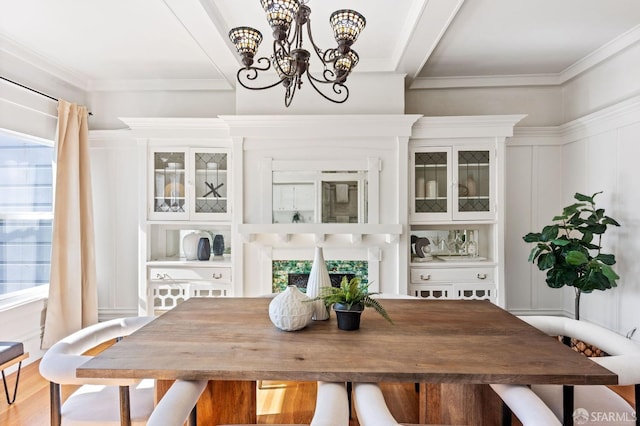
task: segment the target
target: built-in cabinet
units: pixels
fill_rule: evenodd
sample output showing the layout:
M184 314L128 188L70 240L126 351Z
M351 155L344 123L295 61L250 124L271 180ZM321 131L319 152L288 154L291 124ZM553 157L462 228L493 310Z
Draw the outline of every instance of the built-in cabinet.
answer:
M507 136L512 134L513 127L523 116L491 116L482 124L482 117L433 117L420 119L415 127L409 148L409 227L410 231L409 294L428 299L482 299L504 306L504 199L505 145Z
M268 276L273 259L300 259L289 253L322 245L341 259L366 261L378 291L406 293L428 299L487 299L504 307L504 173L505 141L521 116L435 117L418 119L408 136L395 148L403 157L388 156L389 144L381 137L363 144L360 136L342 156L326 156L326 145L336 145L335 137L325 136L320 145L311 131L304 142L286 133L270 135L266 142L242 137L246 133L266 136L246 125L262 123L261 117L186 120L126 119L138 141L143 189L140 199L139 230L139 313L158 314L191 297L237 296L268 292ZM216 236L224 240L224 251L201 261L186 257L185 242L193 232L209 240L211 247ZM283 118L278 133L298 124L295 118ZM301 148L306 142L314 146L315 158L305 157L311 148ZM313 121L321 128L326 120L319 116ZM401 118L404 127L417 117ZM370 123L370 117L360 117L363 122Z
M142 315L155 315L167 311L190 297L217 297L234 295L232 249L233 244L232 221L233 182L232 175L232 144L224 128L220 129L219 120L187 120L174 122L161 119L124 119L135 133L139 149L141 188L139 223L139 255L138 312ZM207 259L196 249L202 238L207 239L211 254Z

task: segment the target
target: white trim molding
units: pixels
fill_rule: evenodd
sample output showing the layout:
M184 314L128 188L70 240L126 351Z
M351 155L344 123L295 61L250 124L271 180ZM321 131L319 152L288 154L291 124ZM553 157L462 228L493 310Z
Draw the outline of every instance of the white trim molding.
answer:
M538 127L515 127L513 137L509 142L509 146L530 146L553 145L562 145L636 123L640 121L640 95L595 112L558 126Z

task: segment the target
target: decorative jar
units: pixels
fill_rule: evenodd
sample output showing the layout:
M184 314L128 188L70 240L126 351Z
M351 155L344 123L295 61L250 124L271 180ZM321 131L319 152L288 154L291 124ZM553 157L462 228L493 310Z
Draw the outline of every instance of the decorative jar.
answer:
M299 290L296 286L291 285L284 291L272 299L269 305L269 316L274 325L278 328L285 331L293 331L301 329L305 327L310 323L313 312L313 304L308 302L310 298Z

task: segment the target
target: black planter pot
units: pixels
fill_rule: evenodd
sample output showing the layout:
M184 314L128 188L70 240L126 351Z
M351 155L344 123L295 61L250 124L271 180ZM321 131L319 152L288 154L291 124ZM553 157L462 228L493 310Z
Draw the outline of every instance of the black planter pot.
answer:
M348 331L359 330L361 314L364 309L364 305L360 303L352 305L351 308L346 304L335 303L333 308L336 313L337 321L338 328L342 330Z

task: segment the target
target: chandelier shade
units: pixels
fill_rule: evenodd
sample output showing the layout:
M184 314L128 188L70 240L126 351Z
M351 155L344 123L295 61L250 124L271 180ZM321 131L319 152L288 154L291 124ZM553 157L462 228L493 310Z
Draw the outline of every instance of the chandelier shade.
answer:
M300 4L298 0L261 0L261 4L267 16L267 20L269 24L274 32L274 37L279 40L283 40L290 27L298 11Z
M359 13L353 10L343 9L333 12L330 18L330 23L334 33L335 40L340 44L346 42L350 45L354 43L366 25L366 19Z
M303 87L303 78L320 95L331 102L342 103L348 99L349 91L345 83L359 60L357 53L351 49L351 45L356 41L366 24L364 16L353 10L343 9L335 11L330 17L329 22L338 47L322 49L315 44L311 30L311 10L307 4L308 0L260 0L268 22L273 32L273 51L269 57L260 57L254 62L254 57L262 40L262 34L256 29L244 26L231 29L229 37L242 59L243 67L238 70L237 77L239 84L248 89L255 90L266 89L281 85L285 88L285 106L289 107L297 89ZM263 73L273 67L279 80L265 84L258 84ZM311 57L313 53L323 67L311 74ZM305 28L307 36L303 39Z
M338 58L335 62L334 67L336 71L338 76L346 74L348 75L353 67L355 67L359 60L359 57L355 51L350 50L347 54Z
M263 39L261 32L251 27L238 27L233 29L229 33L229 38L236 48L238 52L243 58L243 62L246 66L250 66L253 62L253 58L257 52L259 46ZM245 63L245 59L250 60L249 64Z

